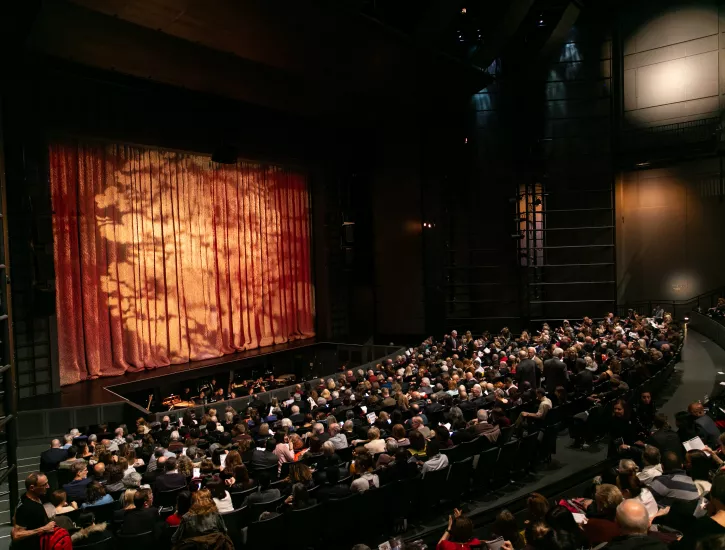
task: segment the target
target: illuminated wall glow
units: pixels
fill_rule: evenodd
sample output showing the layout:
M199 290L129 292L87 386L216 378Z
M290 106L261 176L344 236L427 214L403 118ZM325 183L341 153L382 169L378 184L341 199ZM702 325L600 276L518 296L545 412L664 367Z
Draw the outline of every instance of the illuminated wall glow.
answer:
M625 121L634 126L658 125L717 116L719 109L719 23L717 6L713 4L679 6L655 15L637 26L624 40L624 99Z
M687 299L722 285L725 268L725 256L718 252L725 249L725 201L713 197L711 179L719 177L719 160L715 158L688 162L665 168L625 172L618 179L616 186L616 215L618 301L622 303L659 299L672 300Z

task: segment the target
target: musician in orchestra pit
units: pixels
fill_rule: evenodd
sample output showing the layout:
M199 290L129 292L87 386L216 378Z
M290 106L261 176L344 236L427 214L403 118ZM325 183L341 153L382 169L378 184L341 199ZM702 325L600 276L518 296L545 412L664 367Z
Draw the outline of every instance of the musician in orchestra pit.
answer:
M182 400L185 401L190 402L188 401L193 401L192 395L190 387L186 387L185 386L182 392Z
M197 405L203 405L207 404L207 398L204 390L202 389L199 396L193 401L195 401Z

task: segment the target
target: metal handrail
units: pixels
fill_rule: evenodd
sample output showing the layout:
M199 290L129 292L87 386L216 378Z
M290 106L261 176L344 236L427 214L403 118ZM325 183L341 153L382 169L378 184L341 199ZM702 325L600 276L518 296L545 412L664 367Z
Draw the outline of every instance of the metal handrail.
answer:
M700 310L704 307L713 307L719 297L725 297L725 286L723 286L700 294L689 299L677 300L645 300L620 304L617 307L619 316L625 314L628 309L640 310L639 313L651 313L654 306L659 305L666 309L669 307L673 312L684 307L688 307L693 310Z

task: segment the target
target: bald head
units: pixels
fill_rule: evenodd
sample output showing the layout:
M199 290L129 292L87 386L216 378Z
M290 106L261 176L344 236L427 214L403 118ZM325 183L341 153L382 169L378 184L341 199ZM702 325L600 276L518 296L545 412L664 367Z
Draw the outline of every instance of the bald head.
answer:
M51 448L59 448L61 447L61 443L60 440L56 439L53 439L51 442Z
M695 403L692 403L688 408L688 412L692 415L698 417L702 416L706 413L702 404L698 402Z
M648 531L650 523L648 513L642 502L636 499L626 499L617 507L615 519L623 535L646 535Z

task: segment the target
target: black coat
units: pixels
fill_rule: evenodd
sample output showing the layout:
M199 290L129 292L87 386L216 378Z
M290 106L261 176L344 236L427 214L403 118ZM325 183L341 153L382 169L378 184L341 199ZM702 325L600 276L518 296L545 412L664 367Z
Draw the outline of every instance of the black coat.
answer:
M536 372L537 370L536 363L531 359L523 359L516 368L516 374L519 385L523 384L524 382L528 382L531 384L531 388L535 389L537 386L537 376Z
M59 463L68 459L69 454L68 450L60 448L50 448L40 454L40 471L46 473L57 469Z
M646 442L646 444L657 447L662 455L669 451L674 452L679 458L680 463L684 463L684 449L678 433L669 428L665 428L656 431L650 435Z
M543 375L545 378L545 387L547 392L553 393L558 386L566 386L568 378L566 366L559 358L553 358L544 362Z

